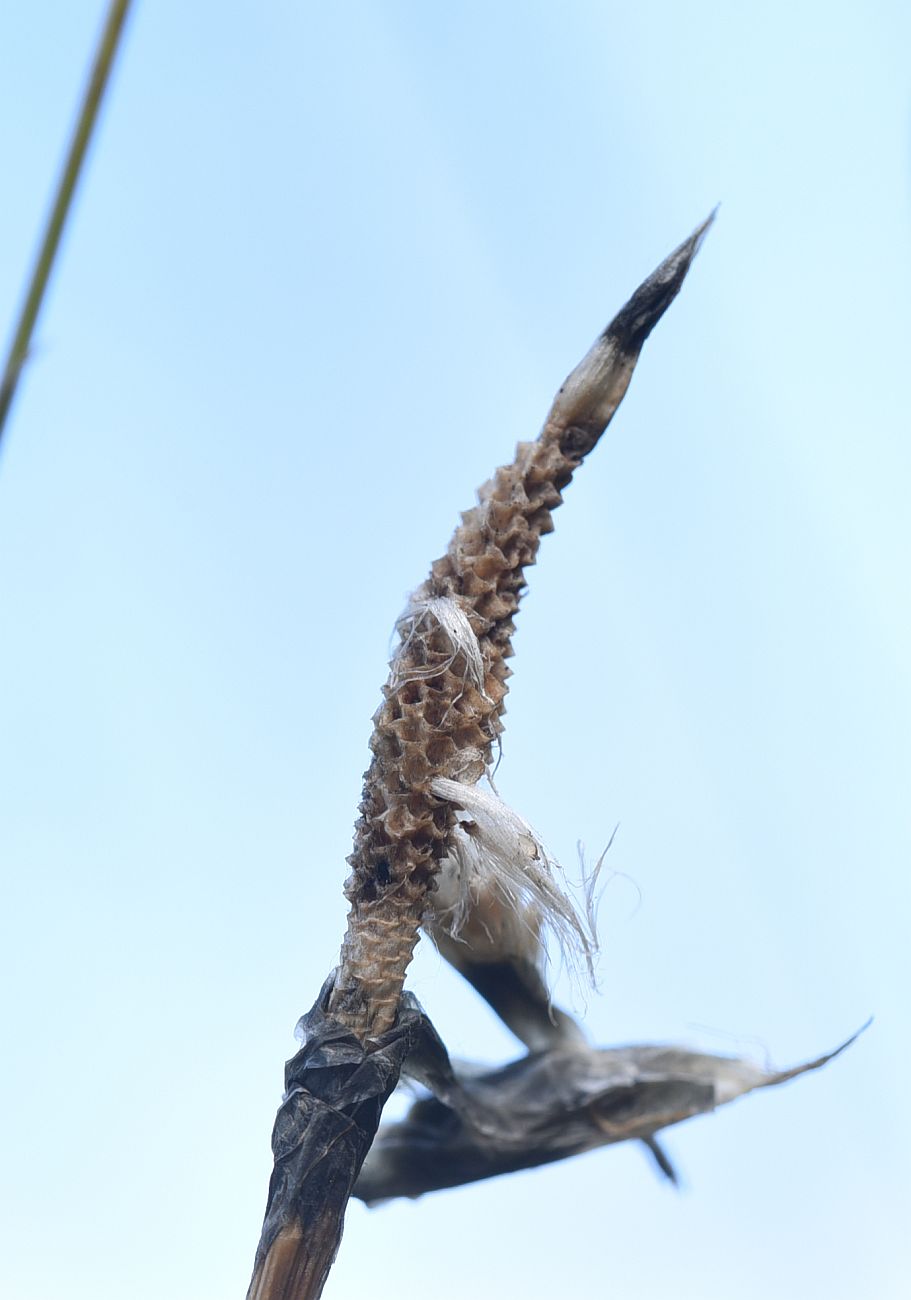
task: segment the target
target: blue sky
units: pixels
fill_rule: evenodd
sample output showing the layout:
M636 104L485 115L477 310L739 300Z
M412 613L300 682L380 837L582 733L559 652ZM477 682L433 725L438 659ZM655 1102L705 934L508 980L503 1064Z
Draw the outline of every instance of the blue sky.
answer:
M382 1284L392 1294L723 1298L904 1296L907 1283L909 814L911 691L908 579L911 23L906 5L455 4L150 4L139 0L0 460L0 945L5 1028L0 1291L20 1299L243 1295L259 1231L270 1165L268 1138L295 1023L335 961L346 915L340 886L394 619L489 472L539 427L555 388L635 285L721 200L720 216L679 299L648 343L624 406L557 516L521 614L499 787L571 869L580 839L594 855L619 823L602 910L601 994L578 1006L599 1043L674 1041L792 1063L832 1047L874 1013L874 1028L829 1070L667 1134L687 1185L679 1196L659 1184L636 1149L616 1148L535 1172L372 1212L354 1204L327 1298ZM11 323L103 11L100 3L9 5L0 14L2 218L0 305ZM456 1055L502 1061L515 1044L424 944L410 981Z

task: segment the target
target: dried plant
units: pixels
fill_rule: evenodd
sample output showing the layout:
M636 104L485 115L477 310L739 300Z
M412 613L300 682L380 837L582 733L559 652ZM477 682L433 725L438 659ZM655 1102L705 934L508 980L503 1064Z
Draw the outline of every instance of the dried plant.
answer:
M761 1088L777 1085L825 1065L858 1036L825 1055L780 1072L743 1060L651 1044L605 1049L591 1046L576 1019L554 1005L546 977L546 934L554 936L570 965L592 976L597 945L593 903L597 866L580 907L564 889L559 868L527 821L503 803L492 784L491 767L503 720L515 619L529 567L576 470L597 443L626 392L643 343L679 291L711 221L711 215L638 289L560 388L538 439L519 445L515 459L488 482L397 624L398 641L374 729L346 891L350 909L339 964L298 1026L302 1048L286 1065L284 1098L273 1129L274 1172L247 1300L312 1300L320 1295L340 1241L345 1206L352 1194L367 1202L421 1194L554 1161L600 1146L632 1139L643 1142L665 1177L676 1176L655 1135L663 1129ZM527 1055L498 1069L455 1068L431 1022L402 985L422 928L528 1049ZM111 0L73 137L0 381L0 439L5 427L131 1ZM404 1073L422 1092L401 1122L379 1127L383 1107Z
M773 1086L825 1064L836 1052L779 1073L742 1060L653 1045L606 1049L591 1047L577 1020L553 1005L545 974L547 931L557 939L570 963L591 974L597 941L592 902L597 870L580 907L569 898L558 868L529 824L501 801L489 778L495 749L501 735L515 618L530 566L573 474L605 430L626 392L643 343L680 289L710 223L710 216L638 289L560 388L537 441L519 444L514 462L495 472L397 623L398 642L377 714L345 893L351 905L339 965L298 1027L303 1046L286 1067L286 1094L273 1131L274 1172L248 1300L310 1300L320 1294L338 1246L345 1204L352 1194L368 1202L426 1192L540 1164L617 1141L640 1139L668 1178L675 1174L655 1135L662 1129L761 1087ZM497 1070L454 1068L433 1026L402 984L422 927L529 1050L526 1056ZM378 1129L383 1106L404 1072L424 1091L402 1122Z
M596 444L624 396L645 339L678 292L709 225L710 217L645 281L562 385L536 442L520 444L513 464L500 469L479 492L479 504L465 513L445 555L435 563L399 625L400 641L374 722L373 760L367 774L346 893L352 906L329 1010L363 1038L382 1034L393 1024L406 972L441 862L477 824L478 801L473 788L489 769L493 748L502 731L515 617L526 581L524 570L535 562L541 538L553 529L552 514L579 465ZM542 890L557 898L545 856L531 842L527 848ZM586 940L563 902L545 911L568 937L574 930L584 949ZM494 817L486 822L491 833L510 835L506 819Z

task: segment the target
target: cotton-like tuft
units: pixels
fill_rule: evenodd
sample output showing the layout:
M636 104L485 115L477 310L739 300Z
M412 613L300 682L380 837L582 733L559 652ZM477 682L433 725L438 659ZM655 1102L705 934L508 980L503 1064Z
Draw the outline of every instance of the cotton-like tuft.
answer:
M530 825L491 790L439 777L431 782L431 792L455 807L457 820L436 892L429 897L435 923L457 939L473 921L472 948L484 943L500 961L520 956L536 960L540 952L540 934L547 929L555 936L568 967L575 973L585 972L593 984L597 941L588 907L580 912L561 884L562 868L549 854Z

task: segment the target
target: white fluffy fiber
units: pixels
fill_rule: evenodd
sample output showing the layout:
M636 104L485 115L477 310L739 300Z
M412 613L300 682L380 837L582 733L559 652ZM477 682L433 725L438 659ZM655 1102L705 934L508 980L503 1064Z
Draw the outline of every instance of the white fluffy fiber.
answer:
M531 945L537 949L539 932L546 927L556 937L568 966L578 972L584 969L594 982L594 957L598 948L590 905L581 914L559 883L560 870L528 823L491 790L439 777L431 782L432 793L456 806L458 819L449 855L444 861L436 892L431 898L435 923L457 938L479 900L494 894L528 928Z
M414 598L396 624L401 640L392 662L392 682L397 686L407 681L431 678L449 669L459 655L463 657L466 667L466 677L479 692L484 693L485 669L478 639L464 610L456 600L450 597ZM439 664L404 668L402 659L411 643L428 619L433 619L446 636L451 646L451 655Z

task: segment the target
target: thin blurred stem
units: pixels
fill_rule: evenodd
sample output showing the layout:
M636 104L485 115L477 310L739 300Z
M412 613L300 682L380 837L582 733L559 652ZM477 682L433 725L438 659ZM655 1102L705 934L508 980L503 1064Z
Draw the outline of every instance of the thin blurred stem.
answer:
M107 16L68 152L14 334L0 384L0 443L22 370L28 358L32 336L53 267L72 200L94 130L100 105L108 83L131 0L111 0Z

